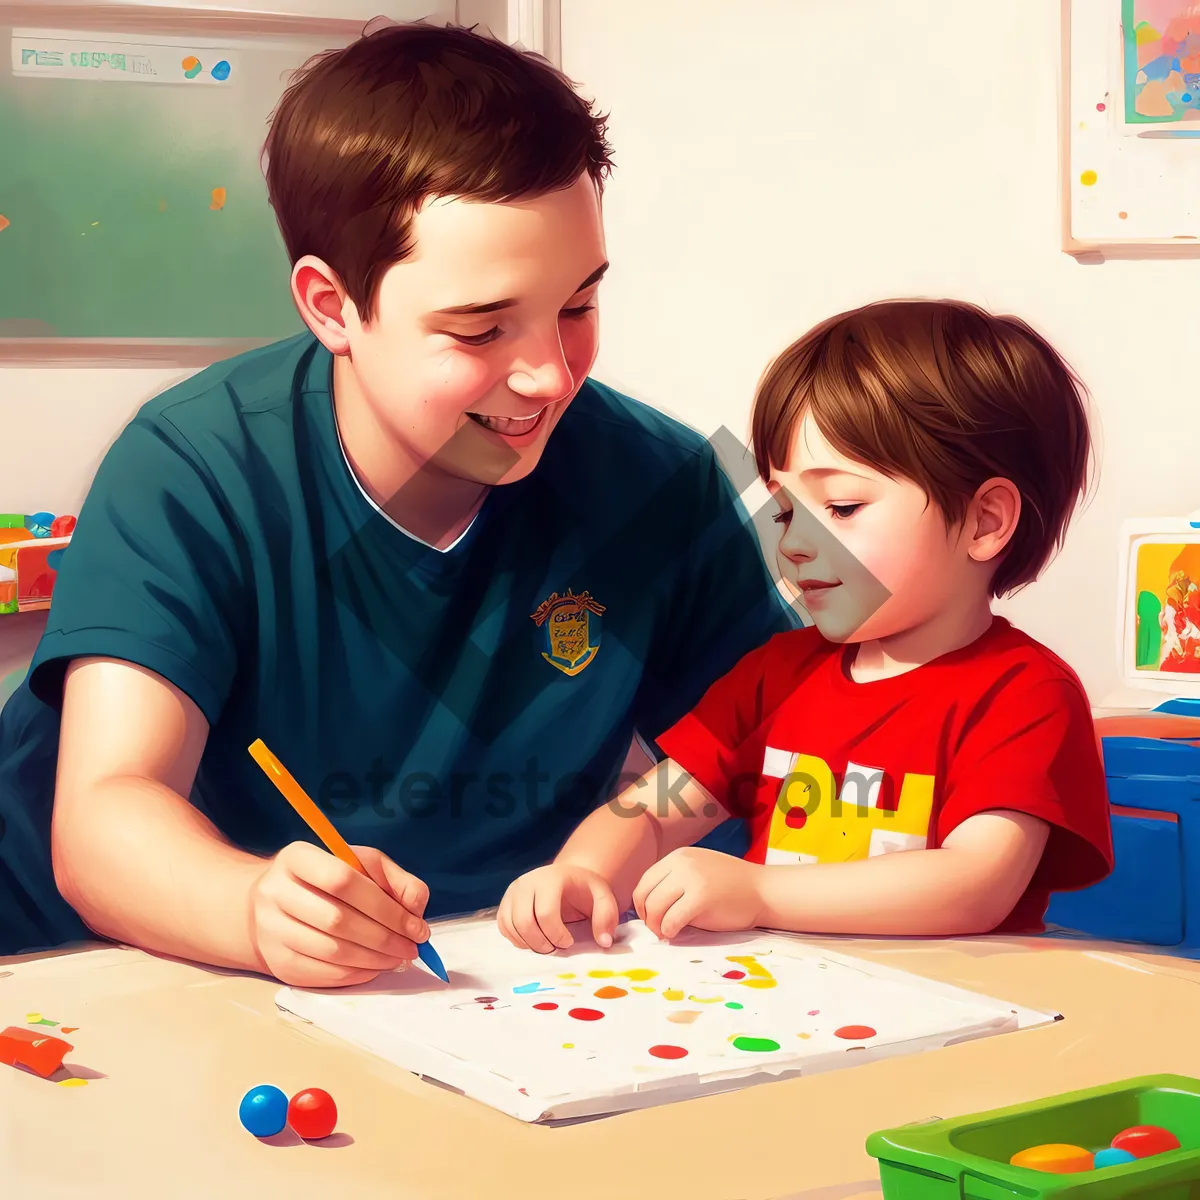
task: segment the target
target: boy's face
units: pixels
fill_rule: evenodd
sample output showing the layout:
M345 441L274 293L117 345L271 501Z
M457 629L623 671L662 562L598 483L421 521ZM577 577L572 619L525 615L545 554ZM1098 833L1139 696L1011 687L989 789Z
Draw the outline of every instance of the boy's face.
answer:
M948 529L943 515L918 485L906 479L891 479L875 469L845 457L828 442L808 413L803 416L786 469L773 472L768 484L781 509L776 519L784 526L779 548L779 567L824 636L835 642L857 642L889 637L914 628L951 607L967 588L978 588L978 564L973 562L957 529Z
M456 477L486 484L513 482L533 470L552 431L593 365L598 347L597 291L606 262L599 196L586 173L569 189L509 203L483 203L451 198L429 200L413 218L413 253L383 275L373 319L364 327L350 303L344 309L349 357L358 389L381 433L394 439L414 461L435 466Z

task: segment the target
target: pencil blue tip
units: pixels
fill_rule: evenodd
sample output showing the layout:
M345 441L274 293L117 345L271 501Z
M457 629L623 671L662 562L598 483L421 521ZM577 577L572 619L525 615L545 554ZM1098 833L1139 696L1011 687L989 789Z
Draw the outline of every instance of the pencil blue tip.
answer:
M444 982L449 983L448 975L439 956L428 940L418 944L418 953L421 960L432 972Z

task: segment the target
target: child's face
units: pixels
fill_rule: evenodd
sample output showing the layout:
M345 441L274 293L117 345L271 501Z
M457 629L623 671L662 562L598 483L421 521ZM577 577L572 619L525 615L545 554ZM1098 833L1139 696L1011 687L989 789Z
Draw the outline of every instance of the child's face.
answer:
M967 589L978 587L977 564L973 564L959 530L949 529L942 514L918 485L906 479L891 479L875 469L845 457L828 442L809 414L804 414L786 470L774 471L768 485L781 507L776 520L784 527L779 547L779 567L824 636L836 642L857 642L888 637L913 629L952 606Z
M419 463L432 463L454 476L488 484L511 482L526 475L537 464L548 437L593 365L598 345L597 291L606 261L599 197L590 178L584 174L570 189L505 204L436 199L426 203L413 219L413 254L388 270L381 283L374 320L364 327L351 310L345 328L355 377L376 419Z

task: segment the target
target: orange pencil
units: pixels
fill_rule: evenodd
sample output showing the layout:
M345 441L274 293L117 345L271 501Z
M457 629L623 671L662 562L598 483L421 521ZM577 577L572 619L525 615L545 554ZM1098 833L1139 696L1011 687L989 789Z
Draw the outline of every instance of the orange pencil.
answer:
M365 868L341 835L285 767L279 761L260 738L255 740L249 747L250 754L312 831L319 837L329 851L349 866L363 875L367 875ZM449 982L444 966L429 941L417 945L419 956L432 972L445 982Z

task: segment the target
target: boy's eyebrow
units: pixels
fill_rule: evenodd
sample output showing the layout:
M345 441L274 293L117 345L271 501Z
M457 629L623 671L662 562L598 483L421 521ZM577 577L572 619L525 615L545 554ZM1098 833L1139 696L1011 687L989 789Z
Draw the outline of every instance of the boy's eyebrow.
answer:
M489 313L502 310L514 306L517 302L513 297L501 300L485 303L460 305L434 310L437 315L468 315ZM610 263L606 261L586 278L572 294L577 294L600 280L608 269Z
M874 477L841 467L814 467L802 469L799 473L800 478L824 478L837 475L845 475L871 482Z

